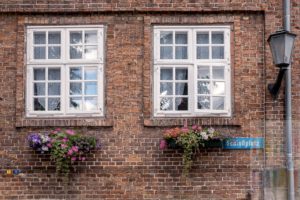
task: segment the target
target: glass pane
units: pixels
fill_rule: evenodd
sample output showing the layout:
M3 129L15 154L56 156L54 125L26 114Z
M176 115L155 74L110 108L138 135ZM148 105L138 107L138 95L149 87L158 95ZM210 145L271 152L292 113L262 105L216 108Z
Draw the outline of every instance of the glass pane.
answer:
M60 59L61 51L60 47L48 47L48 59Z
M212 97L213 109L216 110L224 110L224 97Z
M94 69L85 69L84 72L84 79L87 80L97 80L97 70L96 68Z
M221 67L217 66L219 67L213 66L212 73L213 71L213 79L224 79L224 68L222 65Z
M34 98L34 110L37 111L45 111L45 98Z
M70 85L70 95L81 95L82 93L82 85L81 83L77 83L71 82Z
M179 33L181 32L177 32L175 35L175 43L178 44L187 44L187 33L185 32Z
M172 44L173 42L173 33L170 31L161 31L160 34L160 44Z
M210 109L210 97L206 96L198 96L197 103L198 110L199 109Z
M45 47L34 47L34 59L45 59L46 58L45 53L46 49L45 51Z
M175 94L178 95L188 95L188 83L176 83L175 88Z
M52 110L52 111L56 110L60 110L60 98L49 98L48 101L48 110Z
M210 94L210 83L207 81L198 81L198 94Z
M86 31L85 34L85 43L96 44L97 42L97 31Z
M209 42L209 34L207 33L197 33L197 44L208 44Z
M173 69L171 68L161 68L160 75L160 79L163 80L173 80Z
M49 32L48 35L48 44L60 44L61 42L61 37L60 32Z
M215 59L224 59L224 47L212 47L212 58Z
M86 46L85 49L85 59L97 59L97 46Z
M173 93L173 83L167 83L164 82L160 83L160 94L163 95L172 95Z
M70 32L70 43L73 44L81 44L82 42L82 32L80 31L74 31Z
M176 80L188 80L188 69L184 68L180 68L175 70L176 72Z
M160 110L168 111L169 110L173 110L173 98L168 98L164 97L160 99Z
M184 47L178 46L176 47L175 48L175 58L178 59L187 59L188 55L187 54L187 47Z
M160 59L172 59L173 57L173 48L169 46L165 47L160 47Z
M73 110L81 110L82 108L82 99L77 97L72 97L74 98L70 98L70 108Z
M213 32L212 35L212 44L224 44L224 34L219 32Z
M188 110L188 98L175 98L175 110Z
M85 82L85 95L97 95L97 82Z
M70 68L70 80L81 80L82 79L82 75L81 68Z
M85 110L90 111L97 110L97 98L95 97L86 97L84 103Z
M61 79L60 68L48 68L48 80L59 80Z
M34 83L34 95L37 96L44 96L45 94L45 83Z
M209 47L197 47L197 59L209 59Z
M70 49L70 58L73 59L81 59L82 57L82 50L83 52L82 46L71 46Z
M45 69L43 68L35 68L34 71L34 80L45 80Z
M46 44L46 33L44 32L34 32L34 44Z
M209 67L207 66L198 66L198 71L197 78L200 79L208 79L210 78L210 74Z
M61 91L60 93L60 83L48 83L48 95L60 95Z
M224 95L225 93L225 82L213 82L213 94L216 95Z

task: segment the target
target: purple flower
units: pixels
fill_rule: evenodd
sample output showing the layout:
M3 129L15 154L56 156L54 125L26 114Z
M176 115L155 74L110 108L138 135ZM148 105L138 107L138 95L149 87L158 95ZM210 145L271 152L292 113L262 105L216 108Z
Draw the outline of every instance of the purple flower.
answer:
M162 140L161 139L160 144L159 146L161 150L163 150L167 148L167 144L166 140Z

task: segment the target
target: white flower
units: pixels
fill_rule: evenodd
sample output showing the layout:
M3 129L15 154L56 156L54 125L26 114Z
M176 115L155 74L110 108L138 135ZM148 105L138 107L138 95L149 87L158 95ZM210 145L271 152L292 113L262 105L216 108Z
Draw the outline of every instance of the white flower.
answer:
M208 138L208 136L206 132L201 132L200 134L202 138L202 139L207 140Z

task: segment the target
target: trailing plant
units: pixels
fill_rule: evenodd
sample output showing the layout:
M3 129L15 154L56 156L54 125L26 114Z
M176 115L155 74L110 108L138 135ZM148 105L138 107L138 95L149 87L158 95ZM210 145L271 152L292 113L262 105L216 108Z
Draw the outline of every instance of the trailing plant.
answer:
M207 141L216 140L222 140L228 137L212 128L203 128L200 126L195 125L191 127L186 126L181 128L177 127L166 130L163 135L163 140L160 141L160 149L173 148L183 148L183 174L187 175L191 167L193 162L192 158L194 154L201 146L204 147Z
M42 153L49 152L51 156L51 160L55 163L56 167L56 171L65 175L66 177L70 172L70 168L74 162L79 161L84 161L86 158L86 154L95 149L100 148L100 144L95 137L88 136L84 136L74 130L70 129L62 129L58 128L48 133L31 133L28 137L29 146L35 150Z

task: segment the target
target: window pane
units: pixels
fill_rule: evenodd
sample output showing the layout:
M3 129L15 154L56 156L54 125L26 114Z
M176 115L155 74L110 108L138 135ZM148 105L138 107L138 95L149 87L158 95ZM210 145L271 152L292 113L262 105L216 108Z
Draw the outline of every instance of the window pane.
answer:
M197 47L197 59L209 59L209 47Z
M224 110L224 97L212 97L213 109L216 110Z
M85 95L97 95L97 82L85 82Z
M97 46L86 46L85 49L85 59L97 59Z
M198 66L198 71L197 78L200 79L208 79L210 78L210 74L209 67L207 66Z
M97 80L97 69L85 69L84 72L84 79L87 80Z
M165 47L160 47L160 59L172 59L173 57L173 48L169 46Z
M48 95L60 95L61 91L60 93L60 83L48 83Z
M97 98L95 97L86 97L84 103L85 110L90 111L97 110Z
M34 110L37 111L45 111L45 98L34 98Z
M60 47L48 47L48 59L60 59L61 52Z
M188 98L175 98L175 110L188 110Z
M175 94L178 95L188 95L188 83L176 83L175 89L176 88Z
M82 57L82 50L83 52L82 46L71 46L70 49L70 58L73 59L81 59Z
M44 96L45 94L45 83L34 83L34 95L37 96Z
M183 69L181 68L182 69L178 69L174 70L176 71L176 80L188 80L188 69L184 68Z
M161 68L160 75L160 79L163 80L173 80L173 69L171 68Z
M45 47L34 47L34 59L45 59L46 58L45 55L45 50L46 52Z
M213 82L213 94L216 95L224 95L225 93L225 82Z
M210 97L206 96L198 96L197 103L198 110L199 109L210 109Z
M72 97L74 98L70 98L70 108L73 110L82 110L82 99L77 97Z
M160 99L160 110L168 111L169 110L173 110L173 98L170 98L164 97Z
M80 83L76 83L72 82L71 84L70 82L70 95L81 95L82 93L82 84Z
M70 32L70 43L73 44L81 44L82 42L82 32L80 31L74 31Z
M49 98L48 101L48 110L54 111L55 110L60 110L60 98Z
M60 44L61 42L61 37L60 32L49 32L48 35L48 44Z
M173 44L173 33L169 31L161 31L160 34L160 44Z
M173 83L167 83L164 82L160 83L160 94L163 95L172 95L173 93Z
M81 68L70 68L70 80L81 80L82 79L82 75Z
M224 47L212 47L212 58L215 59L224 59Z
M207 81L198 81L198 94L210 94L210 83Z
M183 46L185 47L176 46L178 47L175 47L175 58L178 59L187 59L188 55L187 54L187 47Z
M207 33L197 33L197 44L208 44L209 42L209 34Z
M97 31L86 31L85 34L85 43L94 44L98 43L97 42Z
M60 68L48 68L48 80L60 80L61 78L60 72Z
M219 32L213 32L212 35L212 44L224 44L224 34Z
M46 33L44 32L34 32L34 44L46 44Z
M34 80L45 80L45 69L43 68L35 68L34 71Z
M187 44L187 33L186 32L180 33L177 32L175 35L175 43L178 44Z
M213 71L213 79L224 79L224 68L222 65L221 67L217 66L219 67L213 66L212 73Z

